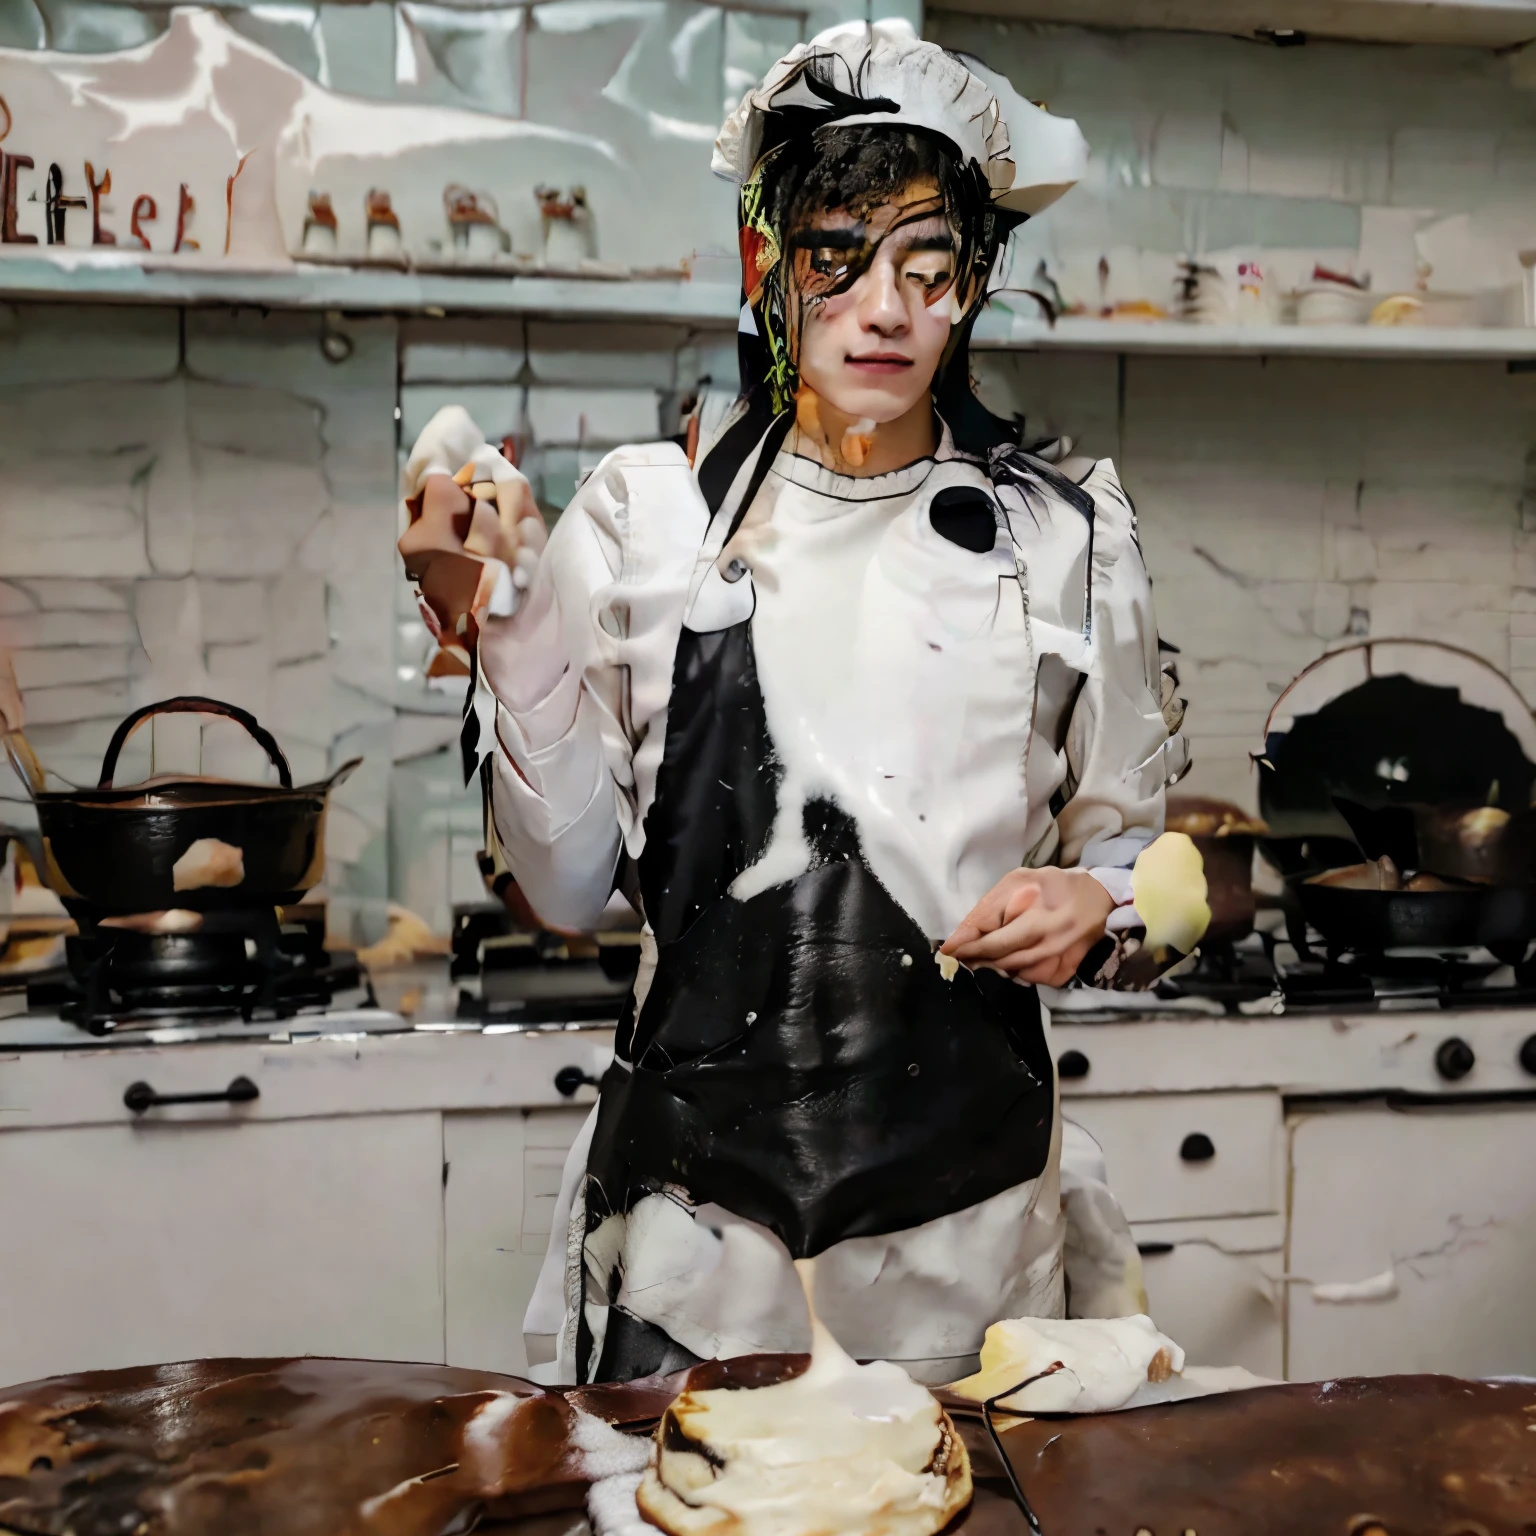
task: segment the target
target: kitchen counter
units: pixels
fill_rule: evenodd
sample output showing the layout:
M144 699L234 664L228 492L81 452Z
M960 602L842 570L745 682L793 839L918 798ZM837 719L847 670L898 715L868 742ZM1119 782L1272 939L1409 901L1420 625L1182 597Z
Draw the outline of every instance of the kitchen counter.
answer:
M37 1015L0 1019L0 1221L11 1236L5 1270L8 1308L28 1326L0 1332L0 1380L179 1357L313 1353L428 1360L516 1372L530 1367L520 1320L552 1232L561 1171L612 1053L611 1026L481 1026L350 1007L275 1023L176 1026L99 1038ZM1536 1331L1526 1279L1536 1265L1536 1045L1536 1007L1215 1017L1194 1013L1082 1018L1060 1008L1051 1032L1067 1115L1096 1137L1143 1252L1154 1317L1202 1364L1240 1364L1269 1377L1432 1369L1470 1375L1536 1370ZM1391 1271L1389 1295L1352 1305L1318 1300L1310 1282L1357 1284ZM213 1096L133 1110L133 1088L159 1099Z

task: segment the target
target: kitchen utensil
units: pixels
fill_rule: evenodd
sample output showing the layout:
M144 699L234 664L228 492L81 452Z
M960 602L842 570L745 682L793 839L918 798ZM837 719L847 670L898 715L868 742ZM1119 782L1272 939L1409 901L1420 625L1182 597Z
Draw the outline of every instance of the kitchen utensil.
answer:
M75 916L88 920L102 916L179 909L203 912L295 904L323 875L325 815L330 791L346 779L362 760L353 758L324 781L295 788L288 762L274 738L246 710L211 699L187 695L147 706L128 716L116 729L105 754L99 787L92 790L44 793L35 797L44 861L39 872ZM113 779L122 745L139 725L154 716L179 713L215 714L239 723L267 754L278 773L278 786L169 775L132 786L114 787Z
M46 773L24 734L20 729L3 732L3 738L6 755L16 773L31 797L35 799L46 791Z

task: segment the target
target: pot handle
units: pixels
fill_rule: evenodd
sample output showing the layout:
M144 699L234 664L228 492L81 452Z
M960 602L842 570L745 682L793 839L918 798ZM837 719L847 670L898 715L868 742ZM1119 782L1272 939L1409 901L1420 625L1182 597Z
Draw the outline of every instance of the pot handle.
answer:
M277 770L281 788L292 789L291 769L275 738L247 711L227 703L200 696L181 696L142 707L125 718L115 730L105 753L98 788L111 789L119 754L132 732L146 719L161 714L195 713L221 716L236 721L262 747Z

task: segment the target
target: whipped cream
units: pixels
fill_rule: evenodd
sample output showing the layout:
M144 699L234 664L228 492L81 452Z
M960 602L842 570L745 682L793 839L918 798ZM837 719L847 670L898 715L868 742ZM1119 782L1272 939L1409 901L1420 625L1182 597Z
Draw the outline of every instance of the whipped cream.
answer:
M971 1481L965 1450L939 1403L899 1367L886 1361L860 1366L844 1352L816 1315L812 1304L812 1360L805 1374L762 1388L685 1391L672 1405L658 1430L656 1458L639 1491L639 1506L649 1520L677 1536L728 1530L735 1536L826 1536L837 1531L872 1536L931 1536L970 1501ZM813 1303L812 1260L797 1263L809 1303Z

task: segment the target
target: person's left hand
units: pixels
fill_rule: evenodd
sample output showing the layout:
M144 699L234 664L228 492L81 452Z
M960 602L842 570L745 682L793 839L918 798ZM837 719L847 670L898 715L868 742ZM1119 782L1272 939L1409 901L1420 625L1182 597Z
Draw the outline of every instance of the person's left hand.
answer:
M1027 983L1061 986L1070 981L1092 945L1103 936L1114 902L1104 887L1087 872L1047 868L1013 870L994 886L947 939L941 949L971 968L990 967Z

